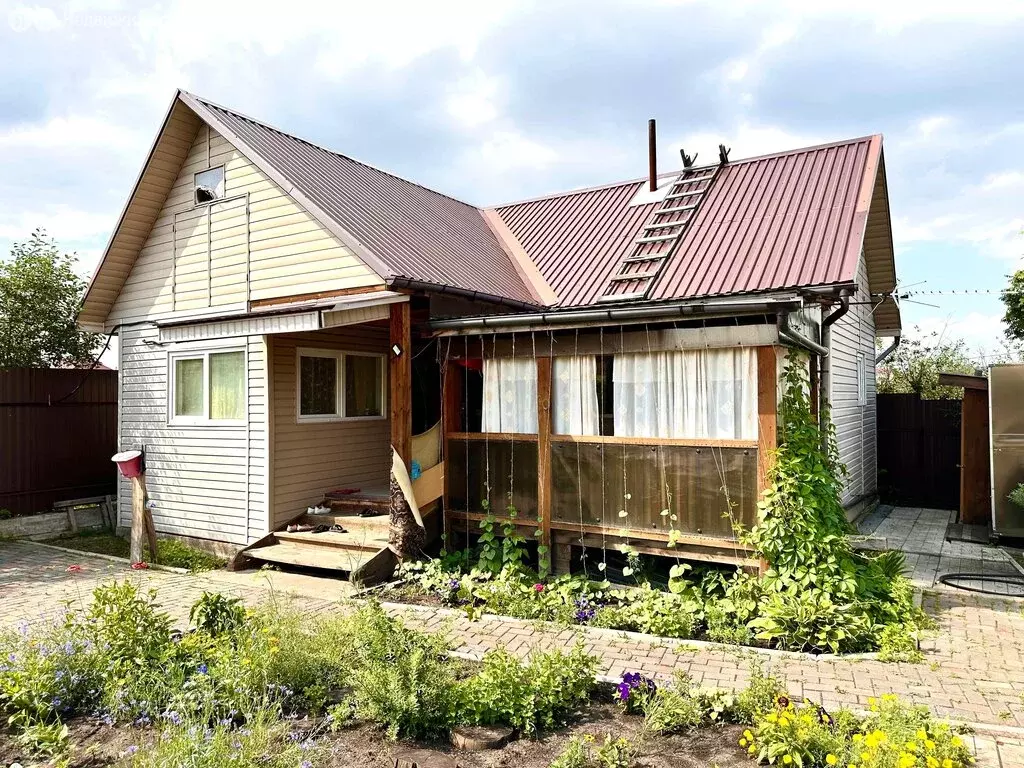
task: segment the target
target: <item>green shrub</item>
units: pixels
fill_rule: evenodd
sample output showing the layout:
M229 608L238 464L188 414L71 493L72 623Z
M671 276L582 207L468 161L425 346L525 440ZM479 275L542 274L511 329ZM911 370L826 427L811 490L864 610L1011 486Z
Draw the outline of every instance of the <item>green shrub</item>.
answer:
M242 627L246 619L246 612L240 598L230 598L218 593L211 593L204 591L201 597L191 607L189 615L190 620L197 629L215 637L236 631Z
M224 559L188 545L176 539L160 539L157 543L157 563L164 565L186 569L194 572L215 570L223 567L227 563Z
M635 763L639 750L638 746L623 737L614 739L609 733L594 755L598 764L604 768L629 768Z
M770 711L774 708L779 697L785 694L785 686L782 680L772 675L765 673L762 661L758 659L753 659L750 664L750 678L746 687L737 692L733 719L737 722L743 724L753 724L757 718Z
M528 735L561 724L568 713L588 700L595 681L597 659L586 654L581 644L568 654L559 651L537 652L531 655L525 664L504 650L491 651L484 657L482 670L459 685L459 717L463 722L482 725L507 724Z
M1024 482L1016 486L1008 495L1008 499L1019 508L1024 508Z
M685 731L697 727L704 721L706 713L701 701L692 694L692 682L686 674L676 672L672 686L661 686L648 696L643 706L645 722L644 727L646 732L663 735Z
M899 662L918 663L923 661L924 656L918 646L918 639L919 631L917 625L913 623L896 622L884 626L879 635L879 650L878 659L884 662Z
M755 638L791 650L823 651L838 653L842 650L861 648L870 637L870 621L850 603L835 602L827 593L809 591L798 594L783 592L775 594L762 606L760 615L747 625L756 632Z
M436 734L451 724L455 717L456 693L452 665L446 662L447 642L443 637L423 634L407 629L401 622L388 616L378 604L370 603L354 614L351 620L351 630L354 641L353 654L352 695L356 717L383 725L390 739L405 737L416 738Z

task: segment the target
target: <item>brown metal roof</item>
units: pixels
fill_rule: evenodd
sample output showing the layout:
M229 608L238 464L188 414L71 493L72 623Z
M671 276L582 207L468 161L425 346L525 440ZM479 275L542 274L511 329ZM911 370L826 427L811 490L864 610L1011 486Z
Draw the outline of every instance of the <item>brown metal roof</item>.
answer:
M853 282L882 144L880 135L729 163L719 174L650 294L650 300L660 300L789 289ZM644 182L639 180L501 206L495 209L559 297L561 306L580 306L595 302L656 205L628 205Z
M228 135L274 168L296 190L354 237L362 247L380 261L375 265L386 281L404 278L535 304L538 298L521 277L514 263L486 223L480 210L473 206L290 135L187 93L186 101L207 108Z

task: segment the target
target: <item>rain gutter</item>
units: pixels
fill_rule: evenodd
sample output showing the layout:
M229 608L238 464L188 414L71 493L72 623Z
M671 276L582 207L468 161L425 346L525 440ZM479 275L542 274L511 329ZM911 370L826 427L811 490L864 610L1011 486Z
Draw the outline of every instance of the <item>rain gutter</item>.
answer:
M875 361L876 366L880 364L890 357L895 352L901 341L901 336L897 334L894 338L892 343L876 356Z
M470 300L496 304L520 310L534 310L538 308L538 304L498 296L477 291L403 277L394 276L387 280L387 286L394 288L423 291L439 295L449 295Z
M793 294L771 299L761 298L755 301L739 301L732 299L725 301L707 300L669 303L642 307L625 306L596 309L568 310L509 315L484 316L438 320L429 323L429 327L438 335L469 335L486 332L499 332L529 326L594 324L616 324L620 322L640 320L657 321L710 314L753 314L774 313L784 308L801 308L802 300L798 295Z

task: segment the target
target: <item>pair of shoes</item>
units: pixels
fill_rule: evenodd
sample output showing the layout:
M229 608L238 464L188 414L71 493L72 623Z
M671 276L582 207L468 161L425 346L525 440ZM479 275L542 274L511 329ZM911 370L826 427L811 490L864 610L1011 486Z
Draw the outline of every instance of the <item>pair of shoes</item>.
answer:
M330 507L320 505L316 506L308 507L306 513L310 515L323 515L328 514L332 511Z
M292 533L299 532L311 532L315 531L314 526L307 524L291 524L286 527L286 532Z
M366 507L358 513L358 516L363 518L370 517L374 517L383 514L378 511L370 507Z
M347 533L347 530L339 524L335 524L330 527L329 531L337 533Z

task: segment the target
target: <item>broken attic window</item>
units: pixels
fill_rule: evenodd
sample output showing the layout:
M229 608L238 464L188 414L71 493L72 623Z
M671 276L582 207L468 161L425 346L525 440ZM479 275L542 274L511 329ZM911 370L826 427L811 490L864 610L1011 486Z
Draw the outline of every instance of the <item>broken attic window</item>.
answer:
M225 185L224 180L224 167L217 167L195 174L195 201L197 205L211 202L223 198Z

